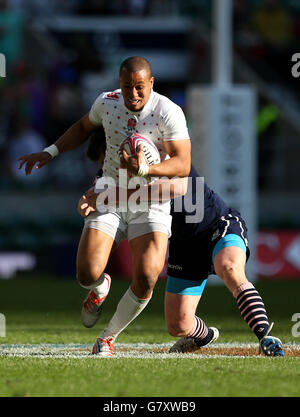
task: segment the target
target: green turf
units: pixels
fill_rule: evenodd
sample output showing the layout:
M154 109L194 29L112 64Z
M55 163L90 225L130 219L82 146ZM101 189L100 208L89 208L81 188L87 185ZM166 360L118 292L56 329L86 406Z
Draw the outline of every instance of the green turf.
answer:
M0 357L0 396L97 396L101 397L156 396L299 396L300 358L232 358L170 359L108 358L95 360L88 358L22 358ZM48 277L28 277L20 276L16 279L7 281L0 281L0 312L6 316L6 338L0 338L0 344L72 343L93 344L98 334L111 317L119 299L129 285L126 281L114 280L100 322L95 329L85 329L80 322L80 308L85 292L75 281L64 279L59 280ZM198 308L198 313L210 325L220 328L219 342L256 342L255 338L241 318L233 298L225 286L208 286ZM271 320L275 322L273 333L285 343L291 342L300 343L299 337L293 337L291 331L293 324L291 318L294 313L299 312L300 282L274 282L260 282L256 285L264 299ZM164 319L164 281L158 284L151 302L144 311L118 338L119 343L134 343L138 342L157 343L170 342L176 340L167 334Z
M1 381L0 385L1 395L10 396L99 396L103 397L138 396L241 396L299 396L299 359L287 358L283 360L276 358L254 358L240 359L236 358L180 359L111 359L107 358L99 360L74 359L7 358L1 361L0 374ZM298 365L298 371L294 370Z

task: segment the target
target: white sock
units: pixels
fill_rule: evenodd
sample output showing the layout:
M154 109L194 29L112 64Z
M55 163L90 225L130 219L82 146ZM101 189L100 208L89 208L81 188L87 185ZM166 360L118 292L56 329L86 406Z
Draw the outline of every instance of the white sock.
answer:
M151 299L151 297L147 299L140 299L137 297L135 295L129 287L118 304L116 311L108 325L99 336L100 338L111 337L115 339L143 310Z
M92 284L88 286L84 285L79 282L80 286L81 286L86 289L90 290L94 290L93 291L97 297L101 298L107 294L109 286L109 282L108 281L105 277L105 273L102 273L102 274L97 281L96 281Z

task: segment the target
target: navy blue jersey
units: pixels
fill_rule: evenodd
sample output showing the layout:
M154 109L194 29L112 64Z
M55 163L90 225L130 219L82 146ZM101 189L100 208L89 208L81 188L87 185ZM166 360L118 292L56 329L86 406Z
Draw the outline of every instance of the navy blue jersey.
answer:
M190 223L186 223L186 217L195 214L196 210L189 212L187 210L191 205L187 203L187 199L192 198L193 205L198 204L203 204L203 199L199 199L199 196L197 196L196 179L200 177L194 167L192 166L189 176L188 187L188 191L182 198L181 206L182 210L179 212L174 211L174 201L171 202L172 228L172 235L174 235L178 238L182 237L182 238L187 239L190 237L194 237L203 233L210 228L210 226L222 216L227 214L229 211L228 207L221 197L208 187L208 185L204 182L204 213L203 220ZM184 230L184 236L182 235Z
M184 207L190 208L182 203L182 212L174 212L175 203L171 206L172 222L172 235L170 239L168 262L168 275L172 277L201 282L211 274L215 274L213 261L215 245L225 236L230 235L238 235L244 243L246 248L246 256L248 260L250 253L248 246L247 231L246 225L239 212L228 207L222 198L212 190L204 182L204 197L200 199L197 195L196 181L199 176L193 166L189 175L191 178L188 183L188 192L182 197L182 201L192 199L194 205L198 199L198 204L203 204L203 219L189 224L185 219L191 214Z

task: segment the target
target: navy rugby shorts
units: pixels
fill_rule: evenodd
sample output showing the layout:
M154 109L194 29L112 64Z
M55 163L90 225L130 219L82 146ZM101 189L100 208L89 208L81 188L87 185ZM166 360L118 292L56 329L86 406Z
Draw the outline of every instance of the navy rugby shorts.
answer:
M168 278L166 291L177 294L196 295L201 295L205 287L208 276L215 273L214 268L214 259L217 253L222 249L229 246L235 246L239 247L245 252L247 261L250 255L247 236L247 228L244 220L241 218L240 213L234 210L229 210L228 214L221 217L217 220L206 230L192 236L186 236L183 231L181 236L172 235L169 246L168 269Z

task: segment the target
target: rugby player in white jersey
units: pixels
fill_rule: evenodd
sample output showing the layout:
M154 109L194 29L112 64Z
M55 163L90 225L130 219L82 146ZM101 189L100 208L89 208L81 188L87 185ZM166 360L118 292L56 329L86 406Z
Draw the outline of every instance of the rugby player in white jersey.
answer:
M104 175L118 182L120 167L126 168L132 175L148 177L185 177L189 174L191 166L191 146L185 118L182 109L167 98L153 91L154 79L150 64L144 57L129 57L120 65L120 89L107 93L103 93L96 99L89 112L67 130L54 144L40 152L20 157L20 170L25 164L25 172L28 176L34 167L40 168L47 164L60 153L72 150L84 143L92 132L102 125L105 131L107 148L103 169ZM144 309L151 298L154 287L164 264L171 227L170 201L161 204L151 203L148 210L134 213L129 210L124 213L115 208L93 213L87 218L80 241L77 256L77 277L80 285L89 290L82 311L83 324L87 327L92 327L99 317L101 306L110 289L110 277L104 272L112 249L125 236L129 241L132 259L132 283L119 302L117 309L109 324L100 335L93 348L93 353L109 357L113 354L115 337ZM148 167L140 166L137 157L128 155L124 152L120 161L119 151L120 145L127 136L135 132L155 142L160 153L161 163Z

